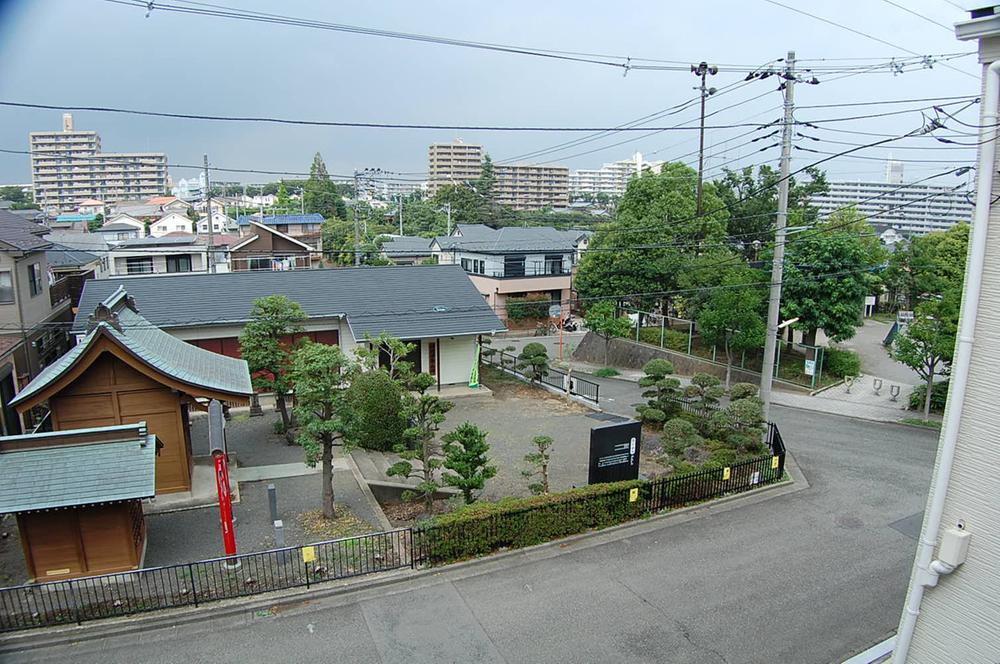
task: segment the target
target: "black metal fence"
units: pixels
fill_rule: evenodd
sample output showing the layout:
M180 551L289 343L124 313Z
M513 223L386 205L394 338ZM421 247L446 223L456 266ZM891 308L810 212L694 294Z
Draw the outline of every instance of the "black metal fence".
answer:
M412 533L409 528L392 531L202 561L92 577L0 588L0 632L129 615L160 609L195 606L208 602L312 585L316 583L409 567L417 564L412 555Z
M540 381L546 385L565 392L568 388L569 394L597 403L599 402L600 384L553 367L549 367L546 374ZM500 350L483 354L484 363L496 367L530 382L531 378L517 367L517 356Z

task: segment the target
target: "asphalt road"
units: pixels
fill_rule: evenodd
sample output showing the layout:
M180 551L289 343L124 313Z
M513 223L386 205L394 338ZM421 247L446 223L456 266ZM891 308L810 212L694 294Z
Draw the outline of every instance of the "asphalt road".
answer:
M212 619L210 611L194 626L137 629L127 635L20 653L2 653L3 661L144 662L510 662L832 662L876 642L896 627L916 541L899 530L918 527L934 455L936 434L897 425L873 423L778 407L774 414L810 487L783 495L767 493L671 519L642 522L627 528L478 565L454 567L377 589L348 592L267 617L249 615Z

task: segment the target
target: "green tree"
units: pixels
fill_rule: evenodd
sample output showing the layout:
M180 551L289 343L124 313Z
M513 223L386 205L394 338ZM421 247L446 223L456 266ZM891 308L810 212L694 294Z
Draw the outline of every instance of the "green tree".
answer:
M453 403L426 392L435 382L434 376L424 373L415 375L410 387L417 392L416 396L406 395L403 416L411 424L404 433L408 445L397 447L401 459L386 470L386 475L420 479L420 483L412 490L404 492L403 497L409 500L422 500L427 514L432 511L434 494L440 487L434 472L442 467L441 447L435 437ZM420 461L420 466L416 467L412 461Z
M293 210L292 202L285 184L286 183L282 181L279 185L277 190L275 202L272 208L272 212L276 214L286 214L292 212Z
M718 404L725 392L719 379L712 375L704 373L695 373L690 383L684 390L685 397L691 399L703 417L707 417Z
M95 215L95 219L87 223L89 233L90 232L94 232L101 227L104 223L104 215L100 213Z
M588 330L601 337L604 341L604 364L608 366L611 340L617 337L625 337L631 329L631 321L627 318L618 316L615 305L609 301L600 301L591 305L587 310L585 316L585 324Z
M939 300L933 300L919 304L914 311L914 318L894 339L890 352L893 358L912 368L925 381L924 420L929 419L935 377L948 375L955 347L961 291L952 288Z
M495 176L493 163L489 154L485 154L482 162L481 173L475 184L476 189L487 201L492 202L493 198L493 189L495 181Z
M655 358L647 362L643 367L644 375L639 381L640 387L647 388L641 395L649 401L636 409L642 421L656 425L661 425L679 412L681 407L679 400L681 393L681 385L679 380L673 376L674 370L672 363L665 359Z
M355 353L361 363L366 369L373 370L382 366L392 380L406 382L413 374L413 363L405 359L418 348L418 344L405 342L383 331L376 338L366 334L366 343L356 348Z
M288 373L291 361L291 350L287 341L290 336L302 330L302 323L308 318L300 305L283 295L272 295L254 300L249 319L239 338L242 358L246 360L256 389L272 391L286 436L292 442L290 429L293 425L287 406L286 397L292 386Z
M382 451L392 451L404 440L407 423L402 414L404 391L400 384L391 378L385 370L376 369L357 372L353 376L344 396L344 402L350 415L346 442L363 448Z
M461 489L465 504L472 504L484 488L485 482L496 475L497 467L489 463L488 453L491 447L486 441L487 434L472 423L466 422L442 437L444 458L443 466L452 473L443 473L444 484Z
M322 500L324 517L331 518L335 517L333 475L333 445L344 437L347 430L347 405L344 398L346 376L350 374L350 364L340 347L307 341L292 353L290 375L296 387L296 410L301 426L299 430L298 441L305 451L307 465L314 467L319 460L322 464L323 495Z
M310 168L310 175L303 185L304 206L307 213L319 213L326 219L347 219L346 207L343 198L336 184L331 180L321 154L317 152L314 156L313 162Z
M788 242L783 278L782 315L785 319L798 318L795 327L804 331L803 342L814 347L817 329L823 329L827 337L834 341L844 341L853 337L861 321L864 298L875 289L873 271L885 261L885 253L864 218L851 208L835 213L814 229L792 235Z
M725 388L729 390L733 355L762 346L764 341L766 326L764 318L764 291L758 287L746 285L758 282L760 278L756 270L743 269L727 271L721 287L713 290L705 303L698 311L697 320L699 332L705 341L723 348L726 358Z
M528 488L534 495L549 494L549 469L551 458L551 449L553 442L552 437L540 435L532 439L535 451L524 456L524 461L531 465L531 469L522 470L522 476L528 479L537 477L539 481L529 483Z
M528 377L530 381L540 383L543 378L548 375L549 364L549 360L546 347L542 344L537 342L532 342L525 345L518 357L516 367L522 371Z

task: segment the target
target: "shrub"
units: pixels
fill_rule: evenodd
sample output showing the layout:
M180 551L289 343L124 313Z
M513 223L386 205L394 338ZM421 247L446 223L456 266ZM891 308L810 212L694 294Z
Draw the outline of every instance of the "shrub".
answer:
M640 517L644 508L644 500L629 502L628 493L633 487L648 492L648 484L640 480L591 485L562 492L522 498L509 498L496 502L478 502L450 513L433 518L414 530L415 544L427 552L429 563L438 564L483 555L502 548L520 548L593 529L600 529Z
M700 435L699 436L696 426L687 420L679 418L675 418L664 424L662 441L664 449L670 454L678 455L687 447L702 445L704 441Z
M645 374L639 381L640 386L647 389L642 392L642 396L648 400L646 404L640 406L636 409L642 421L653 424L660 424L671 418L680 411L680 404L678 400L681 393L680 381L672 376L674 369L673 364L664 359L657 358L649 361L644 365L643 370Z
M687 398L691 399L704 416L716 407L725 392L720 379L712 375L704 373L697 373L692 377L691 382L685 389L684 393Z
M730 398L733 400L743 399L749 397L757 397L759 389L757 385L750 383L735 383L730 390Z
M352 415L347 438L348 442L366 449L382 451L391 451L403 441L403 435L407 425L402 415L402 388L382 369L357 373L345 393L345 397Z
M673 330L668 328L663 331L663 347L676 351L686 353L688 349L688 333ZM661 330L657 327L643 327L640 331L639 340L645 343L657 346L661 346ZM634 328L632 331L621 336L634 339Z
M609 367L604 367L594 371L593 375L597 377L614 377L620 375L620 372L613 368Z
M935 382L931 397L931 412L943 413L946 404L949 380ZM909 409L913 410L922 411L924 407L924 402L926 394L926 385L922 384L913 388L909 398Z
M853 351L831 347L823 350L823 359L822 364L824 372L833 376L840 378L859 375L861 371L861 359L859 355Z
M544 377L548 375L549 364L549 360L546 347L542 344L537 342L533 342L525 345L517 359L517 368L523 371L526 376L532 381L540 382Z
M549 307L552 301L549 296L541 294L537 294L519 298L507 298L506 303L507 317L513 320L542 319L548 317Z

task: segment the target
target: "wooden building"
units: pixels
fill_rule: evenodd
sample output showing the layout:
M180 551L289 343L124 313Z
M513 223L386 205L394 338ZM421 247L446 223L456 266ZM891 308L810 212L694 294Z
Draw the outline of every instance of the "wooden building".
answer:
M322 254L316 247L267 225L254 221L249 221L249 227L241 237L239 242L230 246L231 271L264 270L284 271L322 266Z
M19 393L12 403L21 413L47 401L54 431L145 422L158 441L156 465L156 494L190 491L192 466L189 412L191 408L205 409L212 398L229 405L248 405L252 387L246 362L200 349L161 330L140 315L124 288L120 287L99 305L90 319L88 332L71 351L48 367Z
M136 424L13 436L0 438L0 512L16 515L24 558L31 580L46 581L125 571L141 567L146 546L146 529L141 501L155 496L156 440L143 423Z

